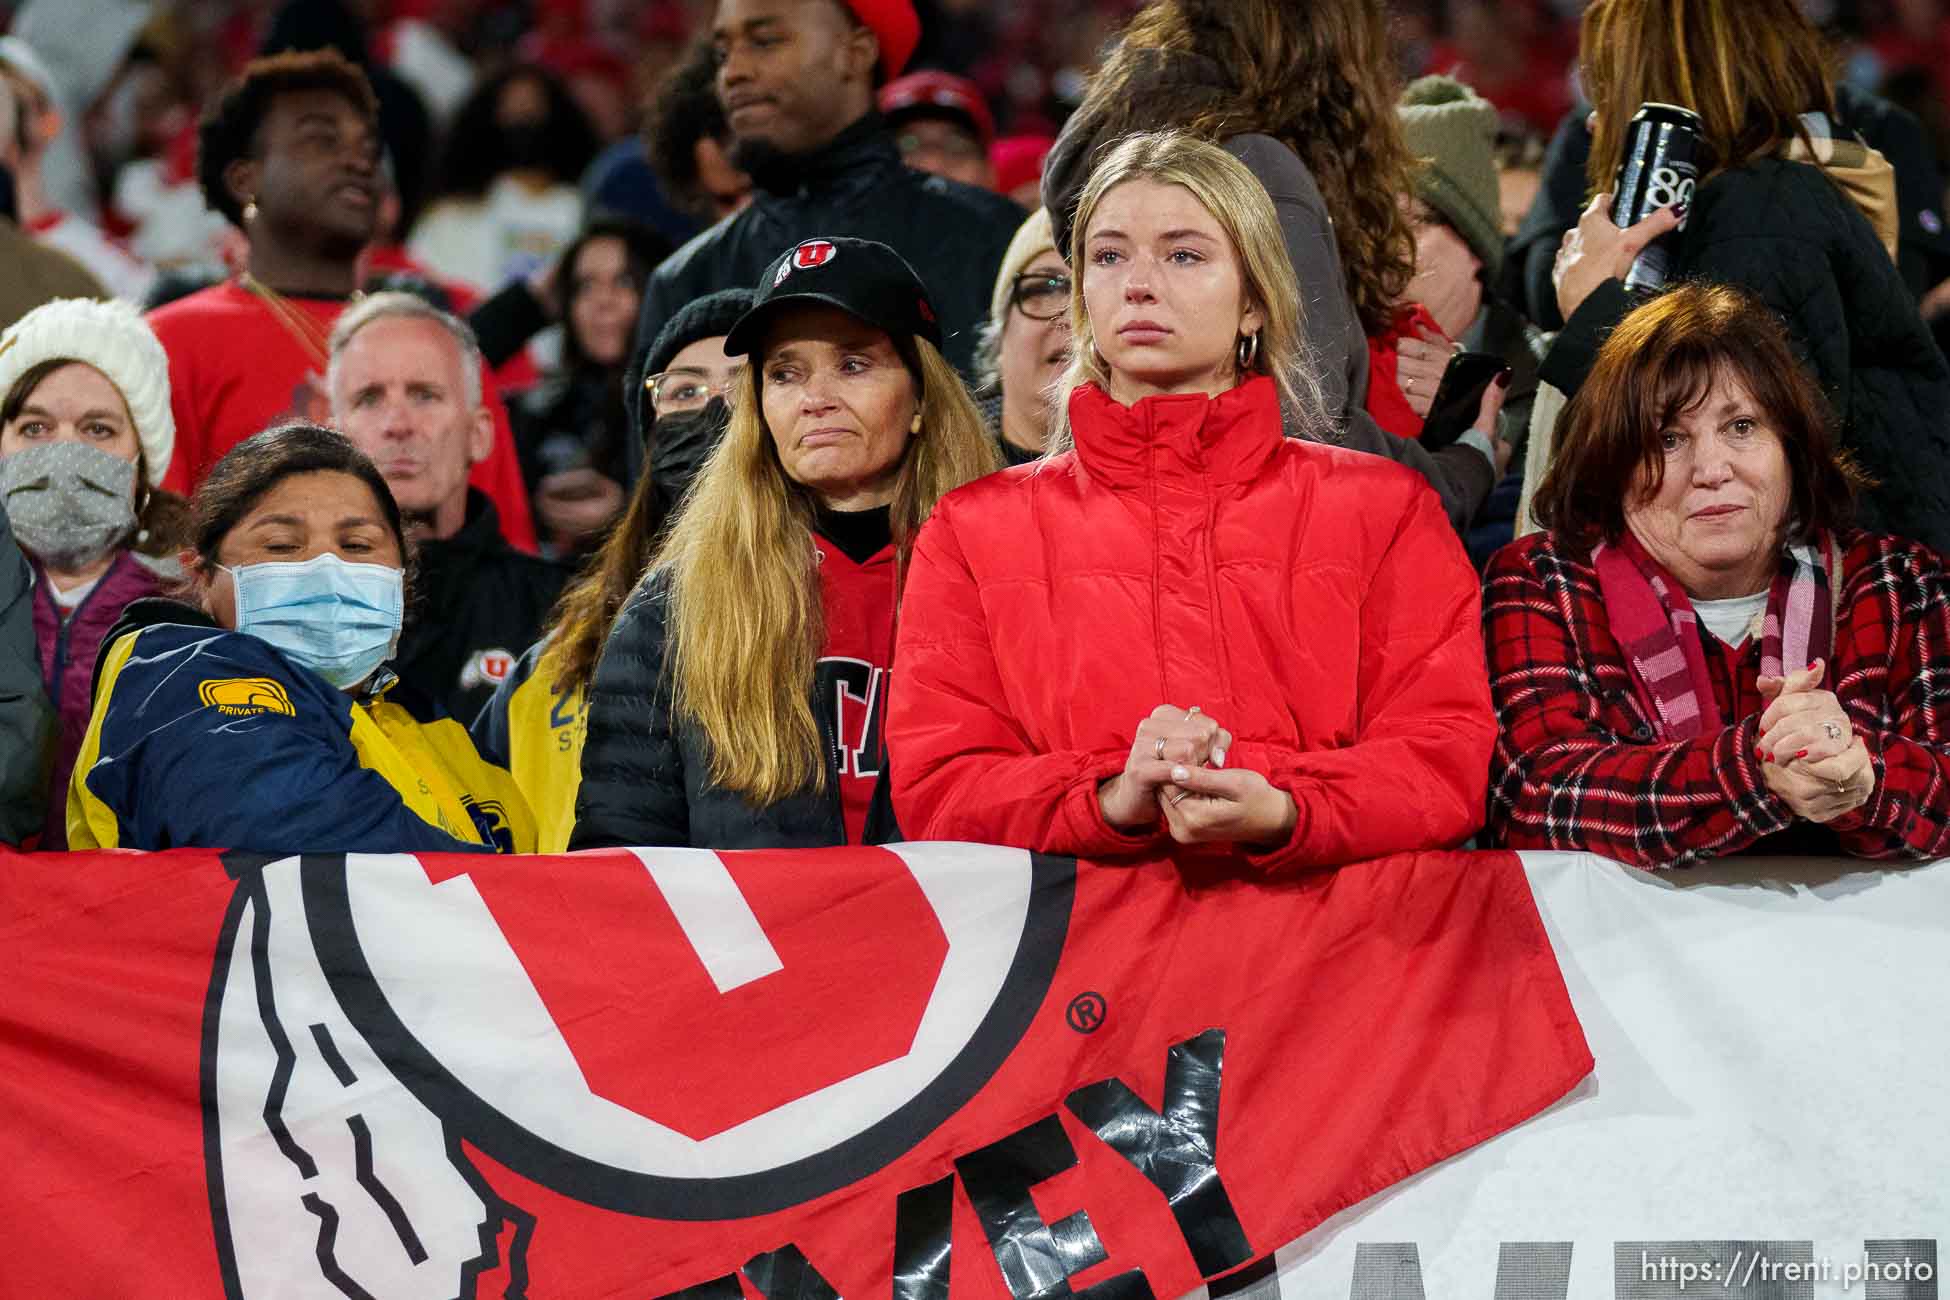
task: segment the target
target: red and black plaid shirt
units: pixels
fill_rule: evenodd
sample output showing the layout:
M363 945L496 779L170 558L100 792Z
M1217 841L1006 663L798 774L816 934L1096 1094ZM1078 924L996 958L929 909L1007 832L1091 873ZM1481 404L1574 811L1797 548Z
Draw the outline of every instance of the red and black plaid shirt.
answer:
M1730 725L1691 741L1660 741L1634 690L1626 658L1610 629L1595 570L1542 533L1501 550L1485 573L1484 636L1500 730L1492 760L1487 835L1507 848L1585 850L1648 869L1688 865L1706 857L1740 852L1797 824L1786 804L1766 788L1754 750L1759 735L1758 648L1707 655L1715 696ZM1868 859L1950 855L1950 578L1941 559L1927 547L1885 536L1854 532L1845 536L1832 662L1823 679L1851 716L1873 759L1877 788L1866 805L1828 824L1843 852Z

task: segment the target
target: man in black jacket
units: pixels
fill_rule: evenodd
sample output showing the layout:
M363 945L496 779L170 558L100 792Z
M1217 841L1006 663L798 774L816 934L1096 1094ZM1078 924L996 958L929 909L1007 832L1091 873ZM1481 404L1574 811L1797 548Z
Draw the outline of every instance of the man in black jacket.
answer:
M382 293L369 296L340 317L333 330L328 381L334 421L375 463L392 490L417 545L409 584L413 600L392 666L404 683L443 706L467 726L539 631L567 575L560 566L514 550L502 537L492 501L468 485L468 470L491 450L494 424L483 401L480 352L467 325L410 294Z
M848 235L880 241L899 251L921 276L940 319L946 357L966 374L972 373L976 336L986 316L995 272L1024 213L1012 201L995 194L904 167L893 136L873 108L876 82L897 75L918 38L919 25L907 0L718 0L712 36L718 59L717 89L734 137L733 160L754 179L752 204L689 241L655 271L645 293L638 332L639 346L653 338L671 314L696 297L725 288L754 288L761 271L785 249L811 236Z

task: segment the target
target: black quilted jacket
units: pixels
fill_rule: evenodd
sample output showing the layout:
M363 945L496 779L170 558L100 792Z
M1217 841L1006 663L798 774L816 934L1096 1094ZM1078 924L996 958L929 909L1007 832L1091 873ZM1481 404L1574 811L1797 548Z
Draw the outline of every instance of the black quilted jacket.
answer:
M1841 441L1880 485L1865 494L1858 520L1867 528L1924 542L1941 553L1950 552L1950 366L1931 338L1896 267L1861 214L1831 181L1809 164L1767 158L1723 174L1699 188L1677 251L1676 277L1740 285L1755 293L1783 316L1794 344L1811 366L1840 421ZM1609 281L1578 307L1545 360L1540 376L1568 394L1580 387L1604 338L1633 305L1619 281Z
M816 705L828 775L825 788L756 808L740 793L719 788L709 780L707 742L695 724L674 712L665 674L667 596L661 584L645 584L630 598L610 633L591 684L572 849L617 846L687 846L719 849L821 847L846 844L832 719ZM901 838L892 813L883 757L883 774L876 785L864 835L867 843L888 843Z

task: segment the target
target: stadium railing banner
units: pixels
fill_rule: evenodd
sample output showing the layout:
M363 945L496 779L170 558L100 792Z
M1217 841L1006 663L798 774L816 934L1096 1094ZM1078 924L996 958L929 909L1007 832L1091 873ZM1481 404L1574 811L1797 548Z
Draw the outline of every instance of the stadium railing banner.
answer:
M1938 1241L1950 1227L1950 1022L1950 861L1920 866L1827 860L1728 860L1698 871L1651 875L1582 854L1523 854L1528 876L1596 1060L1595 1074L1542 1116L1334 1217L1251 1272L1211 1287L1250 1300L1415 1300L1468 1296L1508 1300L1813 1300L1937 1300Z
M1143 1297L1278 1284L1277 1251L1343 1211L1562 1102L1592 1061L1523 870L1514 854L1404 856L1272 884L1162 862L1108 866L979 845L919 844L795 852L607 851L560 857L357 855L276 859L195 851L0 856L0 1295L46 1297L751 1297L762 1300Z

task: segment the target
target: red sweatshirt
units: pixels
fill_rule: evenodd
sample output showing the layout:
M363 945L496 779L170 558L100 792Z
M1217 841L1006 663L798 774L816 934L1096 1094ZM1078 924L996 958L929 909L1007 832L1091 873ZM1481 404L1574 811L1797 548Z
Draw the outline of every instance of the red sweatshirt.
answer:
M831 542L815 533L825 626L825 642L815 671L820 707L839 749L837 771L847 843L862 844L873 791L881 770L881 727L893 650L896 597L896 552L891 543L862 564L856 564Z

